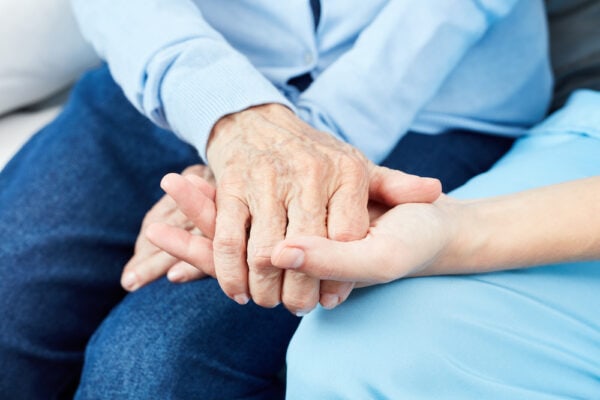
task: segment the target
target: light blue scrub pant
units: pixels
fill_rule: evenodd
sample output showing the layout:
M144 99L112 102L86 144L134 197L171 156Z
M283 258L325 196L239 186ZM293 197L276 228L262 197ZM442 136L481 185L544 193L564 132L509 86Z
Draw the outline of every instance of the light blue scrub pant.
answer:
M319 309L304 318L288 350L288 399L528 399L600 399L600 261L563 264L496 273L465 276L447 276L407 279L376 287L356 290L348 301L333 311ZM460 198L474 198L501 194L588 176L600 175L600 139L579 134L549 134L521 138L509 153L490 171L472 180L451 194Z

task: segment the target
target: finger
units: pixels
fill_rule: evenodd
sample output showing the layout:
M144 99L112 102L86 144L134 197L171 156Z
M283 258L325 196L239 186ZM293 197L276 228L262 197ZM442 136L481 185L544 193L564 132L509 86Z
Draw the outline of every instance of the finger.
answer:
M291 238L306 235L310 235L325 236L327 232L326 225L326 214L327 214L326 203L327 197L322 193L316 191L307 193L302 196L296 196L288 203L288 223L286 237ZM288 310L296 315L301 316L305 315L315 308L318 303L320 295L320 281L303 273L295 271L289 270L284 274L282 293L282 301Z
M248 268L246 260L246 249L247 243L246 232L250 217L248 207L238 198L222 191L217 191L217 213L214 239L213 244L213 254L216 276L223 291L231 298L240 304L246 304L250 299L250 294L248 286Z
M287 220L284 206L273 196L265 195L255 204L251 204L252 223L248 240L247 259L249 270L248 280L251 297L255 303L264 307L274 307L281 303L281 295L283 275L283 271L272 266L270 258L275 244L284 238Z
M182 171L181 175L185 176L189 176L191 175L199 177L203 180L209 184L214 188L216 185L214 174L213 174L211 169L206 165L201 164L197 164L189 167Z
M196 268L187 262L179 261L168 270L167 276L168 280L174 283L182 283L200 279L204 278L208 275L202 271Z
M333 240L340 241L350 241L364 238L369 228L369 220L367 182L363 182L357 181L347 184L334 193L329 203L328 220L328 237ZM324 308L331 309L342 303L346 299L353 288L353 282L326 281L321 282L320 293L320 303Z
M319 301L320 295L320 283L319 279L308 275L302 272L290 270L285 270L283 275L282 298L282 302L289 311L298 317L302 317L308 314L315 308Z
M326 309L333 309L345 301L349 296L354 287L354 282L342 282L330 280L322 280L320 283L320 292L319 303Z
M286 240L276 245L272 258L272 264L278 267L303 272L310 276L324 280L329 280L347 282L363 282L372 284L387 282L397 278L394 268L395 262L394 252L389 243L368 237L362 240L347 242L341 242L314 236Z
M124 289L131 292L136 290L145 285L165 275L170 268L178 262L178 259L163 251L156 249L155 252L142 258L134 256L127 264L124 268L121 278L121 284Z
M203 178L197 175L192 174L182 175L190 182L205 195L205 196L214 201L215 200L216 190L213 184L212 184Z
M369 191L369 198L389 206L394 206L405 203L416 202L433 202L440 196L442 188L441 183L438 179L421 177L404 173L400 171L378 166L373 166L370 176Z
M161 180L161 186L175 201L180 210L197 226L204 235L210 238L214 237L216 214L216 209L214 201L203 192L211 187L199 177L191 176L186 177L176 174L168 174ZM204 190L195 185L201 186L205 183Z
M177 259L184 261L198 269L209 275L214 275L214 269L212 245L210 240L202 236L194 235L183 229L167 225L163 223L155 223L147 227L146 235L153 244Z
M348 241L362 239L366 234L369 228L368 195L366 183L357 182L356 184L350 183L341 187L334 193L329 201L327 220L327 235L330 239L338 241Z

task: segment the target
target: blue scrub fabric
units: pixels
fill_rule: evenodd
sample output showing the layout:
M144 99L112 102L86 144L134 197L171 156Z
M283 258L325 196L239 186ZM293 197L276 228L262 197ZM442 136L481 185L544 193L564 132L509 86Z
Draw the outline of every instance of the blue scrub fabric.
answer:
M535 268L466 276L445 276L405 279L376 287L355 290L347 302L332 311L318 309L303 319L288 349L288 399L487 399L534 400L576 398L591 399L600 397L600 260L543 266ZM532 135L519 139L509 153L488 172L475 178L451 194L460 198L474 198L504 194L539 186L600 174L600 137L579 132L569 132L552 129L557 116Z

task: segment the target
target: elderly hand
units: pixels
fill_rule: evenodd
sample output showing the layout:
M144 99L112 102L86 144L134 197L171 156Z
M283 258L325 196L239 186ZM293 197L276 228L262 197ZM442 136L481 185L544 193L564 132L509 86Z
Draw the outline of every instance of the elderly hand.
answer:
M209 164L215 174L217 185L216 205L217 217L213 248L216 275L224 293L243 305L251 298L259 305L271 307L283 302L293 313L302 314L311 310L320 299L319 281L295 271L285 272L271 265L271 255L274 245L283 239L311 235L345 241L363 238L369 226L367 204L369 197L394 203L405 194L391 186L386 188L387 177L401 177L401 173L377 167L366 159L359 151L325 133L316 130L301 120L288 109L275 103L251 108L225 117L215 124L207 149ZM325 289L327 295L321 301L331 305L340 297L351 290L351 286L333 283ZM427 201L433 201L439 194L439 182L437 190Z
M148 228L147 235L153 243L179 259L183 260L192 265L201 266L209 265L212 258L212 249L209 243L204 239L194 235L178 226L173 226L163 223L155 223ZM209 213L202 213L199 204L209 209L211 200L191 181L190 177L183 177L177 174L168 174L160 183L167 193L174 199L181 210L188 215L192 222L199 225L206 224L203 220ZM437 186L435 181L404 174L397 187L403 186L406 201L424 201L431 197ZM321 303L324 307L332 308L343 302L349 294L353 284L350 284L348 292L336 292L337 297L333 303L326 303L327 297L322 294L331 294L330 281L321 281L320 287L321 297ZM378 218L389 208L375 203L369 203L369 214L372 219ZM390 187L389 183L385 184Z
M197 191L201 194L200 199L196 203L204 213L199 229L177 206L174 200L168 195L163 196L145 216L135 246L134 254L125 267L122 274L121 283L126 290L133 291L165 275L171 282L180 283L202 278L208 275L214 276L214 268L212 260L208 263L198 263L195 267L167 253L150 242L146 236L153 223L164 223L181 228L193 235L201 242L207 244L207 240L203 240L204 234L211 238L214 233L214 221L216 213L213 202L215 194L213 177L208 167L201 165L194 165L183 171L182 175L188 178L191 185L196 189L190 193L193 200L198 200L198 197L193 197Z
M461 203L446 196L442 197L432 204L405 204L394 207L373 220L367 236L360 240L348 242L340 242L320 237L299 237L284 240L275 247L272 258L273 265L286 269L300 271L316 278L342 281L361 282L361 286L383 283L409 276L427 275L433 272L430 268L438 268L442 262L447 263L453 253L454 245L461 240L455 233L461 221L459 217Z

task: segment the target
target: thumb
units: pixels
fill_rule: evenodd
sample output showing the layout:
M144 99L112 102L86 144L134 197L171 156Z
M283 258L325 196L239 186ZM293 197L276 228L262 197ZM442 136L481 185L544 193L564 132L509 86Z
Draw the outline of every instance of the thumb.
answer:
M369 237L361 240L346 242L336 241L316 236L305 236L285 240L277 244L274 248L271 258L272 265L279 268L296 270L318 279L335 281L377 283L387 282L393 278L391 250L382 242Z
M371 172L369 191L369 195L370 199L384 204L391 207L405 203L429 203L435 201L440 195L442 191L441 182L437 179L418 176L404 173L400 171L378 166L374 166Z

